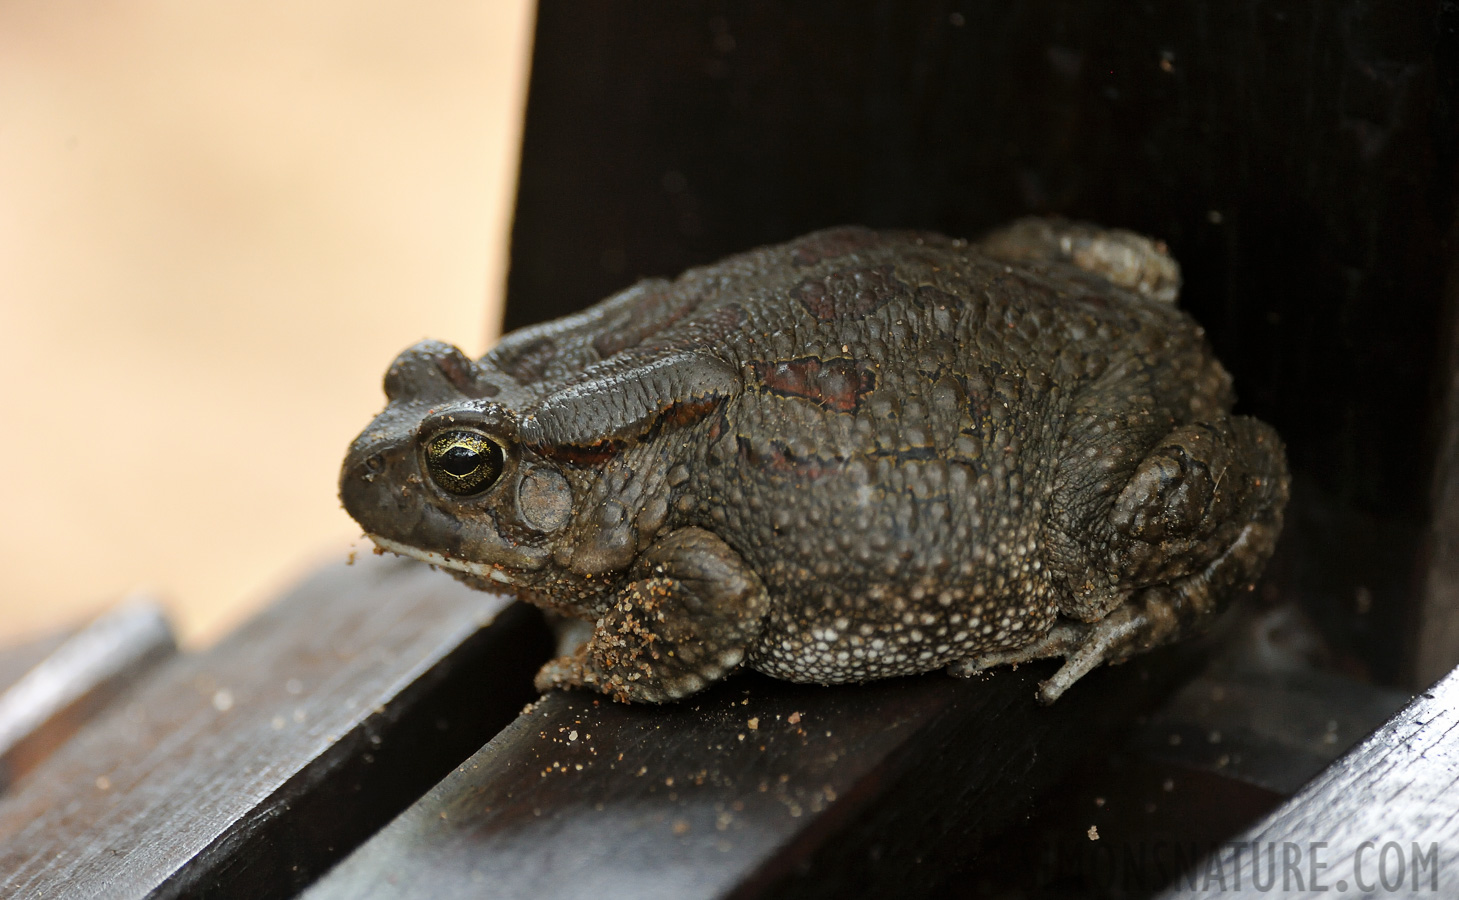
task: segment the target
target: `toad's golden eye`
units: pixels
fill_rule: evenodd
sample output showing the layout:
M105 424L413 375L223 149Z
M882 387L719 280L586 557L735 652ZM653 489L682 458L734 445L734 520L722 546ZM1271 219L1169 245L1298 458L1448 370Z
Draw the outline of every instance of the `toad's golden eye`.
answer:
M502 445L476 431L453 430L441 433L431 439L425 447L425 454L428 471L436 484L449 493L459 496L469 496L484 492L497 482L503 471L505 455Z

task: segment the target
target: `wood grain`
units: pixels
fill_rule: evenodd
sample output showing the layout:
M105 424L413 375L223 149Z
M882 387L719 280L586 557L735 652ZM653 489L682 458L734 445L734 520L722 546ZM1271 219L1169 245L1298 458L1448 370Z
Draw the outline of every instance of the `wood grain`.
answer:
M1334 896L1459 896L1459 673L1458 669L1440 681L1262 822L1224 844L1222 849L1182 876L1165 898L1186 897Z
M419 564L369 557L350 567L336 565L317 574L212 649L197 655L175 657L113 709L81 731L0 803L0 897L253 897L290 895L394 815L517 713L526 698L531 672L552 650L536 613L497 597L474 592Z

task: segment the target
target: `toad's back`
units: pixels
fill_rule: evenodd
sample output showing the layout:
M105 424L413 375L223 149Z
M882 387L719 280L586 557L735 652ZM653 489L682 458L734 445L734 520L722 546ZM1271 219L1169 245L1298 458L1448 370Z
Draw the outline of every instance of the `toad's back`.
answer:
M745 556L777 601L757 663L771 671L839 681L922 670L1007 641L1011 632L1045 630L1055 617L1060 558L1093 537L1091 531L1147 449L1173 427L1231 402L1226 377L1204 346L1199 328L1171 304L1126 292L1068 264L1011 265L962 242L926 235L876 235L858 230L831 233L689 274L674 287L699 292L705 300L659 336L659 345L698 346L739 372L743 387L685 435L692 479L670 524L709 527ZM1096 479L1105 489L1077 510L1070 492ZM881 645L874 664L862 660L874 643ZM725 330L705 342L704 328Z

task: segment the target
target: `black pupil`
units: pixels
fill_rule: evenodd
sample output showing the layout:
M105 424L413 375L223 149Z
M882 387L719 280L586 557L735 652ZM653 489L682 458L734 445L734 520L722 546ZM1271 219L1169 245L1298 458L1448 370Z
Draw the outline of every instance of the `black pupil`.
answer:
M430 441L425 450L425 460L429 473L437 485L452 495L464 497L477 495L491 488L500 478L505 461L503 446L490 438L475 431L455 430L439 434Z
M454 476L463 477L471 473L481 465L483 454L479 451L460 445L456 445L448 450L439 457L439 463L442 469Z

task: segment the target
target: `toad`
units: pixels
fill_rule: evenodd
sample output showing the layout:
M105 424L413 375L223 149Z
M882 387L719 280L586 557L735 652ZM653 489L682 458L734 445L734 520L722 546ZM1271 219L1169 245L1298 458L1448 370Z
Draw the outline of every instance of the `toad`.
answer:
M384 376L388 406L351 445L339 480L343 504L379 548L424 560L481 589L503 591L592 625L589 639L539 672L538 688L584 687L627 701L664 702L686 697L743 666L796 682L856 682L942 669L959 676L1052 656L1064 661L1038 692L1050 703L1090 670L1200 630L1258 576L1280 531L1289 482L1282 442L1268 424L1232 413L1233 385L1194 321L1176 306L1180 269L1162 245L1133 233L1050 219L1025 219L972 243L934 234L841 227L743 253L670 279L647 279L575 315L511 333L480 360L431 340L403 351Z

